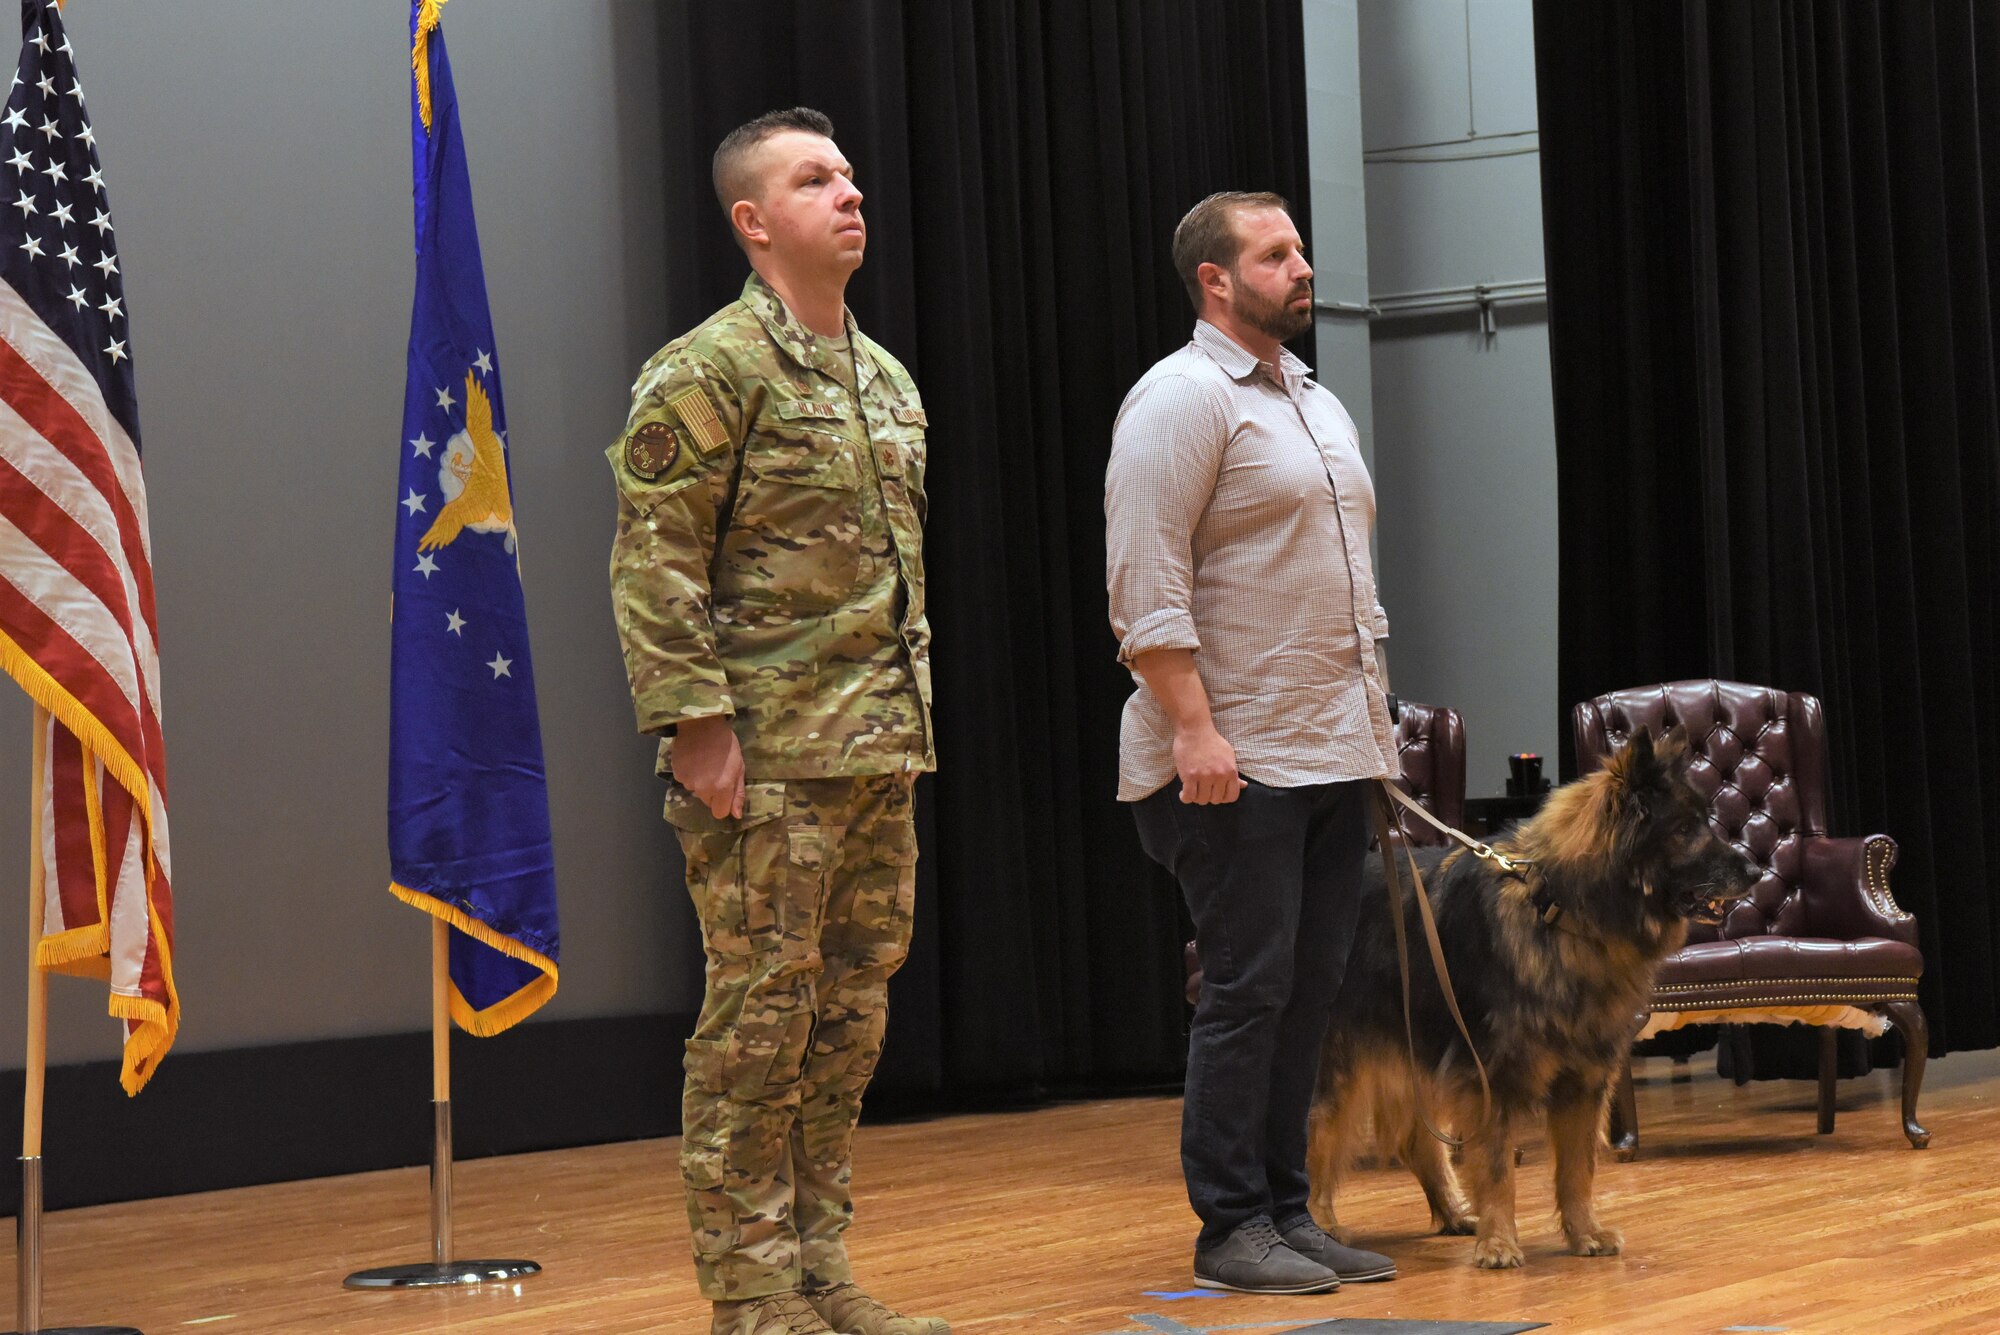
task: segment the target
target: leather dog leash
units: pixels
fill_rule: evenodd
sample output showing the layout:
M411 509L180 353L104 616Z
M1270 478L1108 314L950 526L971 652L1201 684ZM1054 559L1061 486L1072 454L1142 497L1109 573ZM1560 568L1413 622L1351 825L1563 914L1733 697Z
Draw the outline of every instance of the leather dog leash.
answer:
M1504 875L1525 877L1526 869L1534 865L1534 859L1505 854L1441 821L1414 799L1392 784L1385 784L1389 795L1405 808L1476 856L1491 863ZM1574 917L1551 897L1545 885L1530 889L1530 902L1539 920L1546 926L1587 938L1594 934L1575 922ZM1654 893L1651 886L1643 886L1643 893L1649 896Z
M1409 957L1403 911L1403 886L1397 867L1391 830L1401 832L1395 809L1398 803L1484 859L1493 862L1505 873L1530 864L1524 859L1507 857L1438 820L1388 779L1378 781L1376 794L1370 806L1377 842L1383 858L1398 956L1406 1036L1413 1071L1417 1064L1412 1008ZM1434 971L1444 998L1474 1064L1480 1082L1482 1097L1481 1128L1491 1120L1492 1099L1489 1079L1460 1008L1451 983L1432 907L1412 850L1405 841L1404 852L1416 890L1415 895ZM1428 1133L1443 1144L1457 1149L1464 1141L1440 1131L1427 1114L1422 1089L1412 1090L1418 1116Z
M1441 821L1415 799L1405 793L1391 781L1381 780L1382 787L1389 797L1479 858L1492 862L1503 873L1512 874L1534 864L1532 859L1507 855Z

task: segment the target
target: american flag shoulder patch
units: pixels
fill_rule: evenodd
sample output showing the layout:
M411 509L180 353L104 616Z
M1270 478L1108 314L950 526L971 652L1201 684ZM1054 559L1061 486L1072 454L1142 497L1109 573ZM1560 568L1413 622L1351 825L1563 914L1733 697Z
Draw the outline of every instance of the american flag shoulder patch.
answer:
M728 444L726 433L708 397L699 386L691 386L668 399L667 406L682 423L699 454L706 456Z

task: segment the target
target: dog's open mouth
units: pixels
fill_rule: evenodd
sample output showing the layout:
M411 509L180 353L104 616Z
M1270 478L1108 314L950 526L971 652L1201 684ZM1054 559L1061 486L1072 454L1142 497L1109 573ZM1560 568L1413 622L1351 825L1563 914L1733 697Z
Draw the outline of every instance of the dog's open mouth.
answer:
M1741 896L1720 892L1696 891L1693 895L1684 915L1689 921L1710 926L1718 926L1723 922L1729 909Z

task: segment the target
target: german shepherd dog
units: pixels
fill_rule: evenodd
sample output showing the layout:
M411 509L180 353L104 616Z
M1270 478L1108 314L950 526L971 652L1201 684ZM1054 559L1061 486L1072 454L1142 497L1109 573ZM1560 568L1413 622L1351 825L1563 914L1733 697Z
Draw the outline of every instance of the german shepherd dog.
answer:
M1596 1149L1610 1089L1647 1001L1658 961L1684 944L1689 920L1719 922L1723 907L1752 888L1753 867L1710 829L1704 801L1686 782L1687 746L1677 731L1657 747L1643 729L1601 771L1553 791L1540 813L1494 847L1527 863L1511 873L1464 850L1419 855L1455 993L1491 1082L1491 1113L1483 1122L1479 1078L1435 979L1414 901L1404 903L1410 957L1414 1061L1405 1034L1401 984L1381 865L1371 857L1356 940L1325 1045L1311 1126L1312 1212L1324 1229L1345 1241L1352 1231L1338 1227L1333 1202L1338 1175L1366 1147L1398 1154L1421 1183L1440 1233L1475 1234L1474 1262L1482 1268L1512 1268L1524 1263L1515 1222L1514 1138L1527 1120L1544 1113L1553 1154L1558 1210L1570 1252L1588 1256L1617 1254L1623 1238L1597 1220L1592 1199ZM1459 1172L1418 1118L1419 1097L1463 1138ZM1376 1125L1372 1145L1361 1143L1372 1111Z

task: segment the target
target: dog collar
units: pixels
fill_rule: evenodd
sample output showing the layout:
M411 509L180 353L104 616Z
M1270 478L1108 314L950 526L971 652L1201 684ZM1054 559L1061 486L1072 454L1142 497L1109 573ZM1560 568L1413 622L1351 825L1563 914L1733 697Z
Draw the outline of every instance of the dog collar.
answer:
M1590 937L1594 935L1572 921L1574 916L1554 899L1545 885L1537 885L1530 892L1529 899L1539 921L1546 926L1582 937Z

